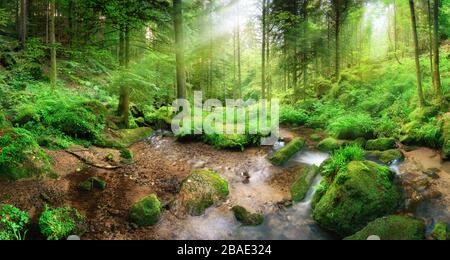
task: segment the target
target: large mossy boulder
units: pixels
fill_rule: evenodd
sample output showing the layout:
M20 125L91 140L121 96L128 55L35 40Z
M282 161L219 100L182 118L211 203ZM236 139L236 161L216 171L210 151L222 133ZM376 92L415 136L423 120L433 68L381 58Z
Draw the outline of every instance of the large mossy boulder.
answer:
M47 240L59 240L64 239L71 235L81 236L87 231L87 227L85 217L80 214L77 209L69 207L65 207L63 208L56 208L54 209L46 208L42 214L39 219L39 224L40 230Z
M154 132L152 128L146 127L139 127L141 128L129 129L123 129L105 132L101 135L104 143L104 146L109 147L128 147L135 143L140 141L151 136Z
M5 177L9 179L16 180L41 175L47 174L51 172L51 166L50 161L45 152L41 149L31 133L24 129L18 128L11 128L7 129L0 129L0 177Z
M316 166L308 166L300 172L298 174L295 181L292 185L290 190L292 199L295 202L299 202L305 199L306 196L315 178L319 172L319 168Z
M443 118L443 126L442 130L443 140L443 145L442 150L443 158L446 160L450 160L450 113L447 113Z
M442 240L440 241L449 240L450 238L450 233L447 224L440 222L436 224L432 231L431 236L434 240Z
M129 217L132 222L142 227L155 225L160 220L162 207L161 203L155 194L153 194L144 198L132 206L129 212Z
M352 161L345 168L341 169L333 180L328 185L321 185L325 188L315 195L314 201L313 218L322 227L343 237L353 234L375 219L393 212L398 206L400 199L400 192L393 182L395 174L388 168L369 161Z
M250 213L248 210L243 207L239 206L233 206L232 210L237 220L243 224L245 226L256 226L261 225L264 221L264 216L261 214L254 213Z
M271 163L276 166L280 166L282 165L298 152L303 149L303 148L305 144L305 140L300 138L295 138L285 146L272 154L268 158Z
M381 240L425 240L425 223L421 220L416 219L408 217L394 215L378 219L368 224L365 228L353 235L346 238L345 240L367 240L371 236L377 236L381 238Z
M394 150L380 151L367 151L365 152L365 156L369 158L373 158L378 160L386 164L390 164L395 161L399 161L403 159L404 157L403 153L399 150L393 149Z
M209 170L196 170L181 184L180 199L181 204L188 214L195 216L198 216L204 214L206 209L212 206L219 204L225 200L229 193L228 182L217 173Z
M345 141L335 139L335 138L330 137L321 141L317 146L317 147L320 151L327 152L332 152L341 148L345 145Z
M378 138L380 139L376 139L367 141L365 148L366 150L377 151L384 151L396 148L396 140L393 138Z

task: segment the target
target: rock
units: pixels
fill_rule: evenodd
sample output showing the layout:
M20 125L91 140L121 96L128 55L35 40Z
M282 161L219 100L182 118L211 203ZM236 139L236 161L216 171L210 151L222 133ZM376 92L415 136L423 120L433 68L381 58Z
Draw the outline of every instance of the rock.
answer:
M154 133L153 129L146 127L141 127L133 129L123 129L112 131L109 135L103 134L102 138L104 139L107 146L116 147L128 147L133 144L144 139L150 137Z
M78 236L76 235L71 235L69 236L68 236L67 240L70 241L78 241L82 239Z
M379 217L393 212L398 206L400 199L400 193L398 188L394 185L393 181L395 174L388 168L369 161L354 161L349 163L346 169L340 171L334 179L329 185L321 185L313 201L313 218L322 227L343 237L350 235L363 228L369 222Z
M345 145L345 141L335 139L330 137L323 140L317 145L317 148L321 151L328 152L332 152L341 148Z
M224 201L227 197L229 193L228 182L217 173L209 170L196 170L182 183L181 187L179 201L186 211L193 216L203 215L206 209L219 203Z
M280 166L282 165L298 152L304 148L305 142L303 139L299 138L295 138L289 143L285 146L270 156L268 158L271 163L276 166Z
M162 207L161 203L155 194L153 194L144 198L132 206L129 212L129 217L132 222L137 225L141 227L154 225L160 220Z
M321 140L321 136L318 134L314 134L310 135L310 140L316 142L320 141Z
M380 139L371 140L367 141L366 146L365 145L366 150L377 151L384 151L397 148L396 147L396 140L393 138L378 138Z
M431 237L435 240L450 240L450 235L449 230L447 224L440 222L436 224L431 234Z
M389 150L385 151L366 151L365 156L371 158L375 158L386 164L390 164L394 162L394 161L398 161L403 160L404 156L402 152L399 150Z
M437 179L441 178L440 177L438 173L440 171L437 169L428 169L423 172L423 174L424 174L429 177L436 180Z
M120 154L123 159L128 160L133 160L134 156L132 152L128 149L124 148L120 150Z
M78 190L82 192L88 192L92 191L93 187L93 184L91 180L89 179L87 180L86 180L82 182L78 185Z
M319 172L319 168L316 166L309 166L302 170L298 175L295 181L292 185L290 190L292 199L295 202L299 202L305 199L306 196L310 188L312 183Z
M368 237L367 240L370 241L379 241L382 239L378 236L376 235L372 235Z
M232 209L237 220L246 226L256 226L261 225L264 221L264 216L260 214L252 213L249 212L244 208L240 206L234 206Z
M443 136L443 140L442 155L444 160L449 160L450 158L450 113L448 113L442 118L443 124L442 130Z
M398 216L389 216L387 217L380 218L368 224L365 228L353 235L349 237L345 238L345 240L368 240L367 238L371 236L376 236L380 238L380 240L425 240L425 224L423 221L408 217Z
M99 178L95 177L92 177L80 183L78 186L79 191L85 192L89 192L93 190L94 188L102 191L106 189L106 185L107 185L105 181Z

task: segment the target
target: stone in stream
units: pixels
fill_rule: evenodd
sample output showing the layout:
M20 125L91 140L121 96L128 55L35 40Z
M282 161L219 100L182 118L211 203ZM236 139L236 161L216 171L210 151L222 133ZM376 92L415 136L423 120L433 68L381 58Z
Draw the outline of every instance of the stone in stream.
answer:
M264 221L264 216L260 214L247 212L247 209L244 208L240 206L233 206L232 210L237 220L246 226L256 226L261 225Z
M394 183L395 173L388 168L369 161L353 161L348 164L345 170L341 170L332 181L327 184L322 184L315 196L313 200L313 218L322 227L343 237L353 234L375 219L395 211L399 204L401 196L400 192Z
M300 138L295 138L289 143L285 146L268 157L269 161L274 165L276 166L280 166L282 165L298 152L303 149L305 142L306 141Z
M346 142L342 140L338 140L330 137L323 140L317 145L317 149L324 152L332 152L339 149L343 147L345 143Z
M295 181L292 185L290 190L292 199L295 202L299 202L305 199L306 196L315 178L319 172L319 168L316 166L308 166L300 172L298 174Z
M399 161L403 159L404 157L403 153L399 150L393 149L394 150L380 151L366 151L365 156L368 157L372 157L377 159L386 164L390 164L395 161Z
M365 145L366 150L377 151L384 151L394 149L396 148L396 140L393 138L378 138L380 139L376 139L367 141L366 146Z
M370 240L366 238L377 236L381 240L425 240L425 223L421 220L416 219L408 217L398 216L389 216L387 217L380 218L368 224L365 228L353 235L344 239L347 240Z
M440 222L436 224L431 234L431 237L435 240L439 240L443 241L446 240L450 240L450 233L447 224Z
M160 220L161 214L162 205L155 193L144 198L132 206L129 212L129 217L132 222L137 225L141 227L146 226L150 226L154 225Z
M218 204L222 202L227 198L229 191L228 182L217 173L210 170L196 170L191 173L191 175L182 183L179 198L179 202L186 212L194 216L199 216L205 213L205 210L210 207Z

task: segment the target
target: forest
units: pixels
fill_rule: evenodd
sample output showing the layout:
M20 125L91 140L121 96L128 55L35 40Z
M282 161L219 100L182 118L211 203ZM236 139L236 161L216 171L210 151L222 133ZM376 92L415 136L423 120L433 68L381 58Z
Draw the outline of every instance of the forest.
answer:
M0 240L450 240L450 0L0 0ZM209 132L201 130L210 116L226 117L222 106L192 116L179 133L172 130L178 110L173 105L176 99L193 102L197 92L206 100L268 100L263 108L279 107L279 114L257 119L255 132L248 120L236 124L239 114L248 116L250 107L234 111L231 119L243 132ZM265 121L279 125L279 137L274 145L261 145ZM222 128L223 124L216 122L213 128Z

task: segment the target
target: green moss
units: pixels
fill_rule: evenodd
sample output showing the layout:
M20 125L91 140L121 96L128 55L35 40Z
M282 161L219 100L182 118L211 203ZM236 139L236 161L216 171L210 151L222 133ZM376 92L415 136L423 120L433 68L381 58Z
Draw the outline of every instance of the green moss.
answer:
M395 173L391 172L388 168L369 161L355 161L348 164L346 168L340 171L320 198L314 205L313 217L316 222L323 227L343 237L350 235L363 228L369 222L384 215L392 213L398 205L400 198L400 193L397 187L393 184L393 180Z
M269 160L273 165L280 166L282 165L303 148L305 144L304 140L300 138L296 138L293 140L288 144L284 147L277 151L268 158Z
M246 147L250 145L251 139L246 135L228 135L220 134L206 135L206 133L203 137L204 142L214 146L217 149L235 149L243 151Z
M1 168L0 176L4 176L10 179L16 180L30 177L38 175L47 174L51 172L51 167L49 159L45 152L41 149L31 134L31 133L24 129L18 128L12 128L10 129L0 130L0 170Z
M378 138L380 139L371 140L367 141L366 147L366 150L373 150L380 151L384 151L396 148L396 140L393 138Z
M132 206L129 212L129 217L131 221L139 226L151 226L156 224L160 220L162 207L160 202L155 194L146 197Z
M24 240L27 233L26 227L29 222L29 214L18 209L11 205L1 204L0 207L0 240Z
M368 237L374 235L379 236L383 240L425 240L425 225L423 221L412 218L400 216L389 216L382 218L378 219L370 223L363 229L355 234L351 236L346 238L346 240L367 240Z
M133 160L134 156L132 152L132 151L128 150L130 149L123 148L120 150L120 154L123 159L128 160Z
M194 216L203 215L206 209L225 200L229 193L228 182L217 173L209 170L196 170L182 183L180 195L180 199L181 203L188 213Z
M364 157L364 150L360 146L356 145L351 145L340 149L336 151L332 154L330 158L323 163L320 168L321 175L330 179L333 179L337 173L341 170L345 170L349 162L354 161L361 161Z
M145 127L130 129L122 129L114 131L112 135L107 135L103 134L102 139L104 139L105 146L120 147L128 147L133 144L151 136L154 132L151 128Z
M310 140L316 142L320 141L321 140L321 136L318 134L314 134L310 135Z
M386 164L390 164L395 161L402 160L404 157L403 153L399 150L389 150L385 151L366 151L365 156L369 158L375 158Z
M448 114L447 114L443 117L442 121L443 121L442 125L443 125L442 129L443 141L442 153L445 160L449 160L450 158L450 115Z
M309 190L314 179L317 175L320 169L316 166L310 166L308 167L307 167L299 173L295 181L292 185L290 190L292 199L295 202L299 202L305 199L306 196Z
M93 187L93 184L91 180L89 179L87 180L86 180L82 182L78 185L78 190L84 192L88 192L92 191Z
M330 137L331 138L327 138L321 141L317 146L318 149L325 152L331 152L339 149L343 147L345 143L344 141L335 139Z
M252 213L249 212L244 208L240 206L233 206L232 210L237 220L246 226L256 226L261 225L264 221L264 216L260 214Z
M431 237L435 240L448 240L450 239L450 235L447 224L441 222L436 224L431 234Z
M78 185L78 189L83 192L89 192L93 190L94 188L102 191L106 189L106 187L107 183L103 180L99 178L95 177L92 177L82 182Z
M78 211L77 209L68 207L62 208L51 209L46 207L39 219L39 225L41 233L49 240L59 240L67 238L70 235L76 235L80 236L84 234L87 229L85 219Z

